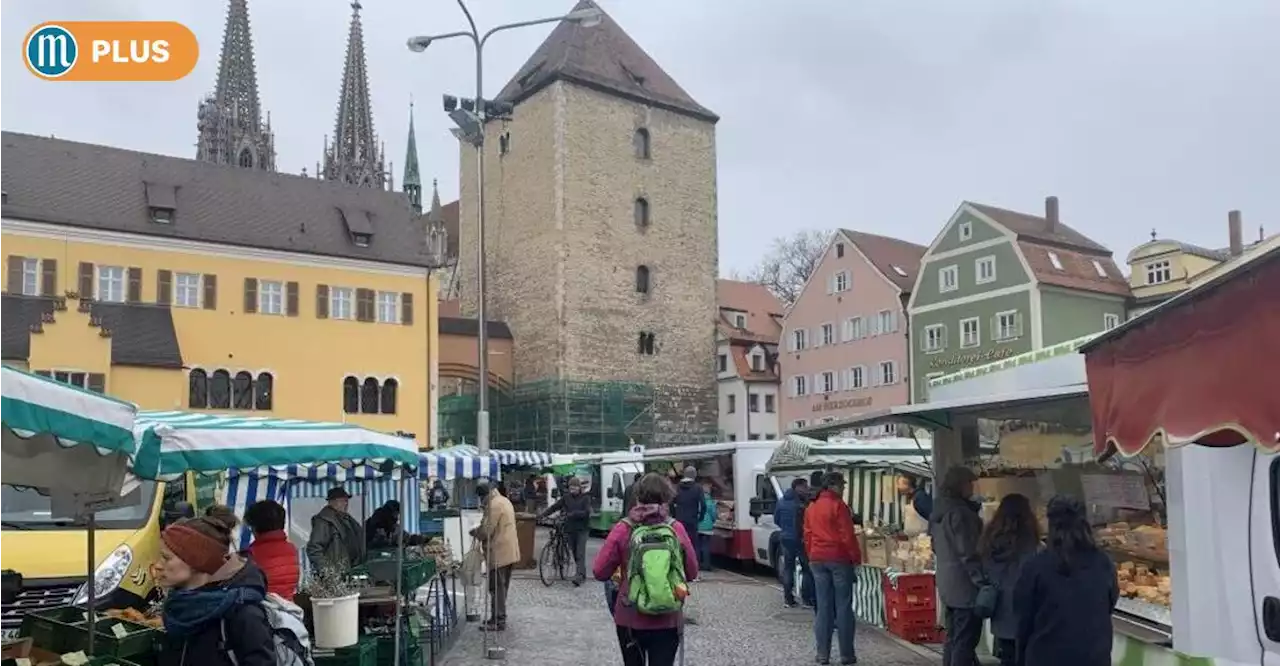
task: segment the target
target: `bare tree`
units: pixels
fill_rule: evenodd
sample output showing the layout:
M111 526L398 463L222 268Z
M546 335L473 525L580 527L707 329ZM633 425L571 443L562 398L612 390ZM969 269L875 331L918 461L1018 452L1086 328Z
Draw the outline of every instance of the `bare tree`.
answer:
M765 286L789 307L794 304L810 275L815 271L830 238L830 232L811 230L798 232L792 236L776 238L767 253L754 268L747 272L745 279Z

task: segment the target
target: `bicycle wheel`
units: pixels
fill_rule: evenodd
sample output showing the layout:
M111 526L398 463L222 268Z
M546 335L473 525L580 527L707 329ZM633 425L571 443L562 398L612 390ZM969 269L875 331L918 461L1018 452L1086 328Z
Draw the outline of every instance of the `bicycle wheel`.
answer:
M556 571L560 580L567 580L567 570L572 558L567 540L563 539L559 539L557 545L556 554Z
M555 543L554 538L544 546L540 555L538 565L539 577L544 586L551 586L554 582L553 574L554 560L555 555L554 550Z

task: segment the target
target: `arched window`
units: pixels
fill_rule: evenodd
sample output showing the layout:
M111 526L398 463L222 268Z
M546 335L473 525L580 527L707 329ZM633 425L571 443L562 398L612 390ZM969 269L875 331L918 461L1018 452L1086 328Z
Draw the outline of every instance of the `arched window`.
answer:
M360 395L360 409L361 413L370 414L375 414L379 412L380 384L375 378L370 377L365 379L361 386Z
M231 406L231 377L228 371L219 369L213 372L211 376L209 391L209 407L215 409L229 409Z
M649 202L644 197L638 197L634 203L634 216L636 226L641 229L647 229L650 223L650 217Z
M209 384L208 375L204 370L198 369L192 369L189 374L189 387L188 408L203 409L208 408L208 394Z
M264 371L258 375L254 385L255 393L254 407L256 410L269 411L272 409L273 394L273 375Z
M348 375L343 382L343 406L344 412L350 414L359 413L359 382L357 378Z
M388 379L383 382L381 389L381 400L380 409L382 414L395 414L397 406L396 404L398 388L398 382L394 379Z
M651 156L650 149L650 132L645 128L637 128L633 138L634 149L636 158L649 160Z
M253 407L253 377L248 371L240 371L235 375L232 387L233 393L233 398L232 403L234 408L240 410L251 410Z
M635 287L636 292L647 295L650 291L650 270L646 265L641 265L636 268Z
M238 160L239 167L252 168L253 166L253 156L251 151L249 148L245 148L239 153Z

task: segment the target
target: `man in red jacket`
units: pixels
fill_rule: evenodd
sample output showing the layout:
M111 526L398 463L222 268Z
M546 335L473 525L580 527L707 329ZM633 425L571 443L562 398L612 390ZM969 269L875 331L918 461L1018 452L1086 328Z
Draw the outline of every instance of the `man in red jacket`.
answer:
M855 628L854 612L852 607L855 568L861 564L862 555L855 535L851 510L843 499L845 484L842 474L830 472L823 476L821 488L816 498L805 511L803 522L804 544L814 579L817 605L814 626L818 664L829 664L833 629L837 633L842 664L857 664L854 642Z
M245 521L254 534L254 540L246 553L266 575L268 593L276 594L292 602L299 580L299 560L297 548L288 541L285 529L286 511L279 503L269 500L264 500L255 503L246 510Z

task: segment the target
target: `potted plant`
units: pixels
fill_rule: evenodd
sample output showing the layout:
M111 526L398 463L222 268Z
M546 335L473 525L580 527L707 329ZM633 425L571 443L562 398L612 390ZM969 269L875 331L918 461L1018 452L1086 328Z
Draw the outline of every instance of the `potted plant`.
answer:
M333 649L355 645L359 637L359 590L344 570L336 567L324 567L312 573L304 589L310 597L312 608L315 647L323 649Z

